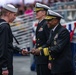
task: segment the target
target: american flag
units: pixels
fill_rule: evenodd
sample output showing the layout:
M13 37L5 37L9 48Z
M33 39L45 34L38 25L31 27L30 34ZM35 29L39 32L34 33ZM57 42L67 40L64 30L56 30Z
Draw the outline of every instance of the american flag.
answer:
M75 29L76 27L76 21L72 21L74 22L70 22L62 24L62 26L63 26L68 29L68 30L70 33L70 40L71 42L74 34L75 33L76 33ZM33 44L37 43L36 42L36 38L35 34L37 26L38 21L34 21L33 24L33 32L32 34Z
M33 21L33 25L32 29L33 27L32 32L32 39L34 46L36 42L36 30L38 23L38 21Z
M70 33L70 41L72 41L72 39L75 32L76 34L75 30L76 26L76 21L72 21L74 22L69 22L62 25L67 28Z

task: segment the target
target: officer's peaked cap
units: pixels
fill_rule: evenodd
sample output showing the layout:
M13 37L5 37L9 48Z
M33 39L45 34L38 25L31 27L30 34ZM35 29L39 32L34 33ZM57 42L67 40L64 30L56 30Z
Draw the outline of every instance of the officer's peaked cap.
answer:
M48 11L46 10L50 9L48 6L40 3L36 3L34 11L36 12L39 11L43 10Z
M63 18L63 16L58 13L51 10L48 10L47 12L47 16L44 18L48 20L50 19L59 18Z

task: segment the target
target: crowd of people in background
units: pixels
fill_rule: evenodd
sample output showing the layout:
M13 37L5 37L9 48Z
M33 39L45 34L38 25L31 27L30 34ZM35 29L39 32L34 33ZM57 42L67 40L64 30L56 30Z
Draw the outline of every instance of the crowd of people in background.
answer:
M66 5L62 6L58 4L64 3L65 1L65 3L74 1L76 0L35 0L35 2L30 4L22 4L24 3L19 4L15 4L15 5L19 10L17 14L18 15L29 14L33 12L35 5L36 2L41 2L39 3L45 4L51 7L52 9L53 5L55 7L57 5L59 5L58 7L53 9L57 10L56 9L60 10L65 9L75 9L76 7L76 5L74 4L70 5L64 4ZM2 8L3 7L0 7L0 12Z

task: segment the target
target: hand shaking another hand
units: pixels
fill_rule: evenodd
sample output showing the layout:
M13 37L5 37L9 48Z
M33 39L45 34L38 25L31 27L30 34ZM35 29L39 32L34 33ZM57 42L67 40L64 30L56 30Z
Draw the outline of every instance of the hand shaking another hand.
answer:
M30 53L27 49L22 49L21 53L24 55L26 55Z
M36 55L40 55L40 50L38 49L33 48L30 52L31 54Z
M22 49L21 53L24 55L30 54L30 53L34 55L40 55L40 50L38 49L33 48L33 49L29 51L26 49Z

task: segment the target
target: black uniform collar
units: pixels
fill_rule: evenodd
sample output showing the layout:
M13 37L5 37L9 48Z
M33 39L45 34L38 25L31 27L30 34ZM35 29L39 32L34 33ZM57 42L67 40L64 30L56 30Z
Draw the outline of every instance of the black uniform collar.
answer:
M39 23L39 24L44 21L46 20L44 19L43 19L37 23Z
M5 20L0 18L0 22L7 22Z

